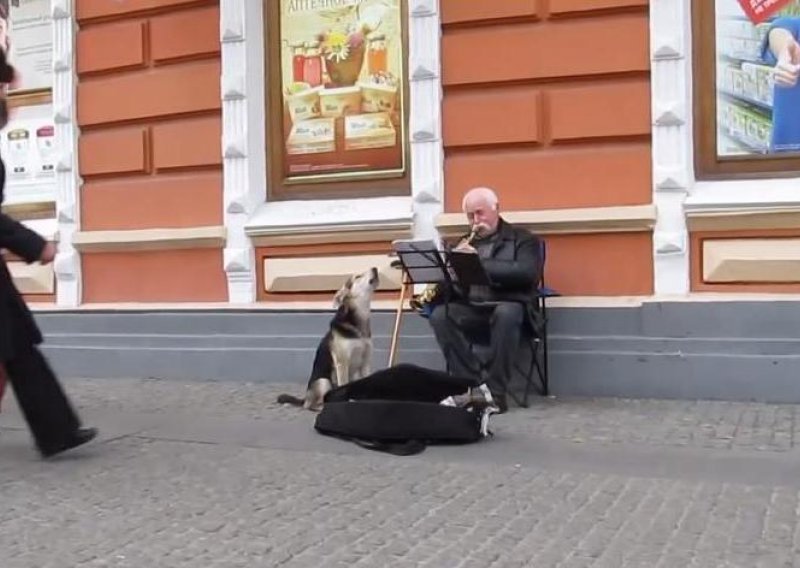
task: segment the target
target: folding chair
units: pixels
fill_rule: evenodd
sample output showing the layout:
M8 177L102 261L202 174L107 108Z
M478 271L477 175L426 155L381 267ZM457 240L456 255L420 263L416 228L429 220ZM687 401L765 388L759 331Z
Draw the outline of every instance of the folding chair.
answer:
M540 279L528 310L526 310L528 317L526 329L524 330L522 340L529 346L531 361L528 369L521 368L518 361L516 365L517 370L524 375L525 388L522 400L519 400L510 389L509 394L519 406L527 408L531 389L535 388L543 396L549 396L548 324L546 298L560 296L558 292L546 286L545 281L545 271L547 250L545 241L540 238L540 260L539 273ZM538 375L540 386L534 385L534 375Z
M512 388L508 388L508 394L516 404L524 408L530 407L528 401L531 390L537 390L541 396L549 396L549 374L547 340L547 319L546 302L547 298L559 296L558 292L545 286L546 242L540 239L540 263L539 270L540 280L530 301L525 304L526 324L522 334L521 341L529 350L530 362L526 369L519 360L515 362L515 370L522 375L524 382L524 390L521 400L514 392ZM483 364L487 358L480 351L484 350L487 346L477 341L475 337L470 337L471 346L479 362ZM422 317L429 317L431 311L421 312ZM539 385L535 384L537 375L539 380ZM508 387L512 386L510 376Z
M546 286L545 279L545 272L547 251L546 242L540 238L540 261L541 263L539 268L540 280L535 297L535 301L541 314L541 338L542 360L542 381L544 388L544 396L549 395L549 367L548 344L548 322L546 302L547 298L554 297L559 297L560 293L553 289Z

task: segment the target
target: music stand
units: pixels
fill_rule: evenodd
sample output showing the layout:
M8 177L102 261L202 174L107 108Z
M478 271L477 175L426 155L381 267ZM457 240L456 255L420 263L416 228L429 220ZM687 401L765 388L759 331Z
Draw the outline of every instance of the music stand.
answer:
M433 240L396 240L391 244L398 258L403 274L403 278L390 349L388 366L392 367L395 361L401 320L403 313L403 305L408 288L415 284L438 284L445 287L448 292L452 285L452 279L446 263L441 252Z
M455 274L458 283L465 286L482 285L487 286L491 285L491 280L484 267L478 254L474 252L465 252L455 250L448 252L448 257L449 265Z

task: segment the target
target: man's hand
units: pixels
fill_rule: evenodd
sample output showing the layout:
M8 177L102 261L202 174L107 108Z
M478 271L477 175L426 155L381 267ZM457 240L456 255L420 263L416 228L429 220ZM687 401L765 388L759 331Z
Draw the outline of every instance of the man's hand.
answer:
M787 87L794 87L797 83L800 76L800 44L792 38L778 54L776 66L773 71L776 86Z
M473 253L477 253L476 249L466 242L462 242L457 245L453 250L458 252Z
M48 242L43 249L40 258L40 262L45 265L53 262L57 252L56 246L52 242Z

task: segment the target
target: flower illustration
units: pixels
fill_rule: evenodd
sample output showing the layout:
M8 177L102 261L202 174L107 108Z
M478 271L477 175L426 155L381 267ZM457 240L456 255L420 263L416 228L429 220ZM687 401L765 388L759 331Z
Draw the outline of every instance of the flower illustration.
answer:
M326 58L330 60L335 60L340 62L348 58L350 54L349 38L347 34L337 31L332 31L327 34L323 43L323 49L326 55Z

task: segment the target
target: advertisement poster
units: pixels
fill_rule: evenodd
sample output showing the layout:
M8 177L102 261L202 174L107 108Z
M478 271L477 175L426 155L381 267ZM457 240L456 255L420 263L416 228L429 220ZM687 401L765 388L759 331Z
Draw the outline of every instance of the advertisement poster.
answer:
M53 112L51 104L17 107L11 115L11 119L4 129L0 130L0 154L5 159L6 173L6 200L10 203L46 201L55 200L55 168L56 158L55 154Z
M717 89L717 153L720 158L740 156L769 156L800 153L800 44L800 0L714 0L716 17Z
M0 45L9 55L10 62L16 67L20 74L19 83L12 92L34 91L52 88L53 49L51 5L51 0L0 0Z
M760 23L767 19L773 15L786 5L792 2L792 0L738 0L749 20L756 24Z
M304 182L365 177L399 176L405 171L404 70L402 0L280 0L280 30L283 126L283 173L287 182Z

